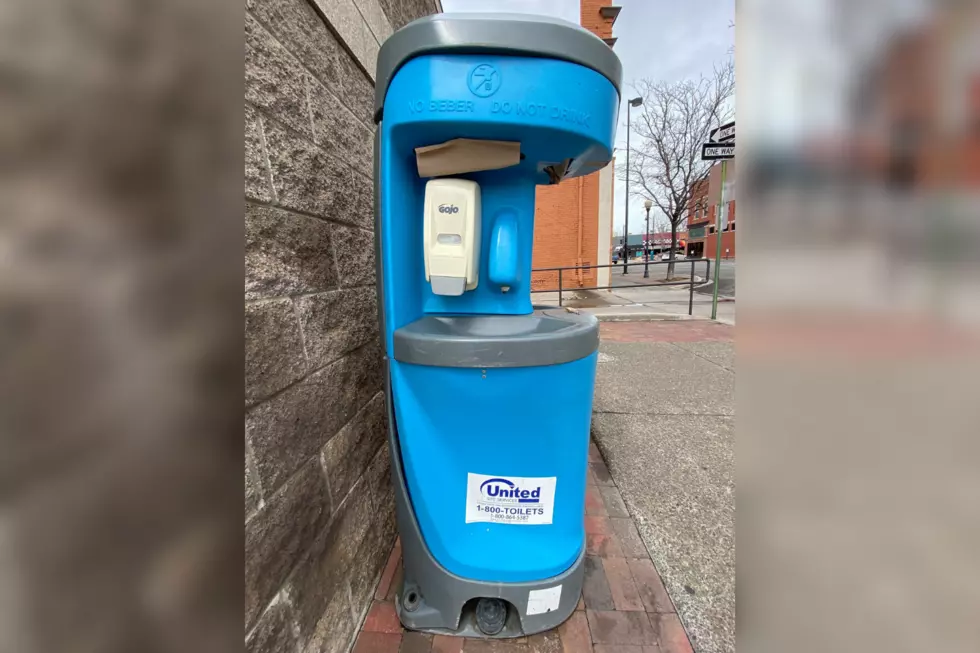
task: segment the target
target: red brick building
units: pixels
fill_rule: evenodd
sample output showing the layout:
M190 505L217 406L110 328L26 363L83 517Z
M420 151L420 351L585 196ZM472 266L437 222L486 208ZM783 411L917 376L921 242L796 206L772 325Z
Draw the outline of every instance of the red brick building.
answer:
M533 252L533 268L540 268L591 265L610 263L610 252L613 184L613 162L605 168L590 175L565 180L557 185L537 187ZM580 24L612 46L615 42L611 31L621 8L610 6L609 0L580 0ZM589 270L563 274L563 286L568 287L593 286L606 275L606 271ZM534 273L532 283L534 289L557 288L557 273Z
M688 256L714 258L718 239L715 232L717 207L721 190L721 164L717 163L711 169L708 178L693 184L692 196L688 206L688 238L686 252ZM727 204L727 223L721 235L723 258L734 258L736 253L736 203L733 197ZM727 161L726 182L734 182L736 174L735 161Z
M689 200L687 212L688 237L686 251L686 255L701 258L704 254L705 238L707 234L707 227L709 220L708 179L692 183L691 199Z
M938 17L895 37L868 72L856 103L859 113L856 153L859 168L894 188L980 188L980 88L980 69L956 55L969 35L958 25L980 22L980 11L974 8L940 13Z

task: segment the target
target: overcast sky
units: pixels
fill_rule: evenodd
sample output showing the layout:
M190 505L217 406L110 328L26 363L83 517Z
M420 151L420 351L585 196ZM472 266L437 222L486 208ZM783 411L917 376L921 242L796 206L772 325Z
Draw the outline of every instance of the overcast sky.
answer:
M735 30L730 25L734 18L734 0L610 0L609 4L623 6L614 28L614 35L619 39L614 48L624 66L624 90L620 111L620 124L617 130L617 165L625 166L626 118L625 98L634 96L629 86L633 80L644 78L673 81L699 77L702 73L709 74L715 64L725 61L734 42ZM548 15L579 23L579 0L441 0L445 12L465 11L527 13ZM617 234L622 232L625 209L625 188L623 182L617 181L613 224ZM631 233L643 233L642 220L644 213L641 200L633 200L630 205Z

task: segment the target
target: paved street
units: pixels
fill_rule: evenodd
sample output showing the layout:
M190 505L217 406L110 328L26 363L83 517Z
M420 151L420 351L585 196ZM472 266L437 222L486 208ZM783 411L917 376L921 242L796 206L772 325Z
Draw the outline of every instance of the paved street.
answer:
M593 435L682 620L698 653L732 653L735 649L734 349L731 326L700 320L652 322L603 322L593 421Z
M667 264L658 261L649 264L649 278L643 279L644 265L642 261L636 262L631 262L628 268L628 274L623 274L623 264L611 269L610 278L610 285L621 287L626 287L639 284L666 280ZM674 280L679 281L689 279L691 271L691 264L689 259L675 262ZM695 260L694 275L703 279L705 275L706 265L702 260Z
M730 297L735 297L736 284L735 279L736 265L736 261L730 261L722 260L719 275L719 296ZM704 294L711 295L713 291L711 282L696 288L696 292ZM712 280L713 282L714 271L712 268Z
M649 278L643 279L644 266L642 260L638 263L631 262L628 268L628 274L623 274L623 265L611 269L610 285L620 287L655 281L664 280L666 276L667 265L657 262L649 266ZM722 259L719 276L719 295L723 297L735 297L735 289L736 261ZM691 272L690 259L686 259L675 263L675 279L679 280L688 279ZM710 278L696 286L696 292L712 295L712 283L714 275L714 259L711 263L712 269ZM702 259L696 259L694 274L704 280L706 267Z

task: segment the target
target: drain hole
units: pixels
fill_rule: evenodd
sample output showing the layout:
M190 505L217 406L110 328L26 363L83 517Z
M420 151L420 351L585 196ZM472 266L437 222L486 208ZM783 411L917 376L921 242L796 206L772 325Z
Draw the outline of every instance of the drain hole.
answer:
M403 602L405 610L412 612L418 608L420 601L420 595L414 590L410 590L405 593Z

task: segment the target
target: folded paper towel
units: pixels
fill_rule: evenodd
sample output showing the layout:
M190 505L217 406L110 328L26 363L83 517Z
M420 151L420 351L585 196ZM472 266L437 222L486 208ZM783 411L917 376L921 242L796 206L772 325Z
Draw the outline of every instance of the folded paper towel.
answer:
M439 144L415 148L419 176L423 178L436 177L503 168L518 164L520 160L520 142L458 138Z

